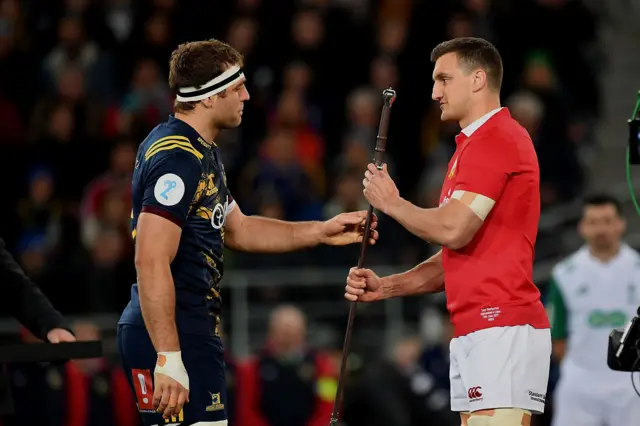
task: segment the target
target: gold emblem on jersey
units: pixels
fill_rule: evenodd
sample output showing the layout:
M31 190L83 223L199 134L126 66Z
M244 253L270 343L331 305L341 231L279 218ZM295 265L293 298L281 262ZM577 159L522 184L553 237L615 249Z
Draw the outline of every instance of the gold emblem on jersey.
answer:
M197 209L196 214L197 216L209 221L212 219L213 211L212 209L202 206Z
M199 182L194 197L193 202L194 204L200 202L203 197L208 197L216 195L219 191L215 184L215 176L212 172L211 174L204 175Z
M211 286L209 289L209 294L206 295L206 299L209 300L217 299L221 297L220 293L219 292L215 287Z
M210 393L212 400L212 401L211 405L207 406L206 409L207 412L219 411L224 409L224 404L221 403L221 394L219 393Z
M205 258L208 265L212 268L217 269L217 265L213 257L210 255L204 252L202 252L202 253Z
M448 175L448 179L452 179L454 176L456 171L457 165L457 158L456 158L450 171Z

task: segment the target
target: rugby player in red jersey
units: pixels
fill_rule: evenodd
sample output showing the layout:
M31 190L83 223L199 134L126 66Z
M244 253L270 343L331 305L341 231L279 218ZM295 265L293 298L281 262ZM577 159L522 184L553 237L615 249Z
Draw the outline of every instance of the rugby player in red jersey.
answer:
M440 197L440 207L431 209L420 208L401 198L386 169L380 170L370 163L363 182L365 197L374 207L393 218L415 235L442 248L437 254L410 270L399 274L379 278L372 270L352 268L348 276L345 296L348 300L365 302L400 296L445 291L454 332L450 347L451 409L461 413L462 424L466 426L513 426L530 425L532 413L544 412L551 351L550 325L537 288L532 280L534 250L540 213L539 168L534 146L528 134L500 104L500 90L503 72L500 54L489 42L476 38L460 38L441 43L432 51L431 58L435 63L432 98L440 103L442 120L455 120L463 129L456 139L457 149L450 161Z

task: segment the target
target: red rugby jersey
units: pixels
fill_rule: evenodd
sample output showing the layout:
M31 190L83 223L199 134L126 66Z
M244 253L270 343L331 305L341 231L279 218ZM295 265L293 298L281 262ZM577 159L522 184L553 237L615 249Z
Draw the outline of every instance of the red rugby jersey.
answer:
M442 249L447 304L456 336L462 336L481 329L504 326L529 325L535 328L549 328L550 324L540 298L540 293L532 278L534 251L540 214L539 165L532 141L526 130L512 118L506 107L489 113L466 128L456 138L457 149L450 161L440 197L440 205L447 203L456 189L481 194L497 202L482 226L468 245L458 250Z

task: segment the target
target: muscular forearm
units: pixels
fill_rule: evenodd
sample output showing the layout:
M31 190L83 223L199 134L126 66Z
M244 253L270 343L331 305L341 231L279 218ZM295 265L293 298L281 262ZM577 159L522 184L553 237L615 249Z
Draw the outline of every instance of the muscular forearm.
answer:
M166 352L179 351L180 347L175 319L175 291L169 263L161 262L151 262L137 266L139 297L143 318L153 344L157 352Z
M225 238L225 244L230 248L237 251L267 253L281 253L313 247L322 242L322 222L290 222L257 216L246 216L239 228Z
M442 210L438 208L424 209L416 206L404 199L400 199L395 205L391 206L386 213L413 234L426 241L435 244L446 246L451 245L456 238L456 227L442 214Z
M383 278L383 297L387 298L429 293L436 293L444 290L444 272L441 255L441 250L438 253L410 270L403 273L391 275L387 277Z

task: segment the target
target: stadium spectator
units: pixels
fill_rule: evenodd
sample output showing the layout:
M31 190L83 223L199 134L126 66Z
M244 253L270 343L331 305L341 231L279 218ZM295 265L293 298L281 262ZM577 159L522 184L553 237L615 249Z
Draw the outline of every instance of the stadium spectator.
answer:
M240 367L240 380L238 388L238 426L321 426L326 424L331 413L335 394L336 376L332 362L325 354L309 349L306 345L306 322L304 314L297 308L290 306L280 306L272 312L270 320L266 346L260 354Z

